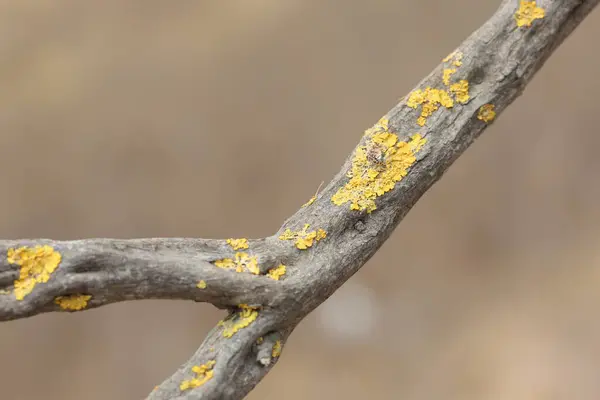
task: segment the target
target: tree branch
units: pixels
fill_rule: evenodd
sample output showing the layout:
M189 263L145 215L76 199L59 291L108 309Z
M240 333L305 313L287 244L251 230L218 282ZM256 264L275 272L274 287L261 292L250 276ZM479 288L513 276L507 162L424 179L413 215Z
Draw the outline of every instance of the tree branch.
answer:
M32 240L0 241L0 254L7 254L0 261L0 321L22 318L51 311L75 311L79 309L89 309L120 301L143 299L181 299L212 303L221 308L230 308L242 303L268 305L271 299L280 295L281 289L277 282L264 276L277 257L272 251L265 247L264 240L251 241L254 249L252 254L263 269L258 275L245 271L238 273L213 265L216 260L230 258L235 259L235 251L223 241L196 239L138 239L132 240L93 239L72 241ZM39 254L30 259L30 269L17 257L10 263L9 249L17 250L24 247L32 254L37 247ZM59 267L48 273L47 282L41 282L46 261L52 269L52 256L43 252L44 245L60 256ZM85 301L85 306L75 300ZM20 279L24 272L29 274Z
M0 252L8 254L0 263L0 288L6 288L0 298L0 319L7 320L62 309L58 297L67 298L66 305L81 304L80 295L91 296L83 308L91 308L117 301L150 298L174 298L208 302L231 310L229 316L215 327L195 354L174 374L148 396L152 399L241 399L265 376L278 360L282 345L298 323L354 274L374 254L416 202L499 114L517 98L551 54L591 11L600 0L540 0L537 5L533 2L505 0L491 19L469 37L408 95L374 126L367 131L340 171L328 185L288 220L275 236L249 242L246 257L256 257L257 271L249 264L234 258L236 244L218 240L184 239L113 240L105 239L59 242L44 240L0 242ZM18 296L29 288L23 270L26 262L39 282L19 301ZM44 268L57 263L52 250L61 255L60 261L44 281ZM47 245L49 250L32 246ZM17 254L24 245L29 249Z

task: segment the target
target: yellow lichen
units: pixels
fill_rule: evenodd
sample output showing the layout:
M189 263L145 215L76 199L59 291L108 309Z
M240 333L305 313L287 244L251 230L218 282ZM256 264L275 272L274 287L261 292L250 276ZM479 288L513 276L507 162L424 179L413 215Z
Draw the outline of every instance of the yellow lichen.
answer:
M416 109L422 105L421 113L417 119L418 126L423 126L427 123L427 118L442 106L446 108L451 108L455 105L450 93L454 94L456 101L464 104L469 100L468 89L468 83L465 79L451 85L451 76L457 72L457 68L444 68L442 75L442 82L450 90L427 87L424 89L418 89L411 92L406 102L409 107ZM454 51L442 60L444 63L451 62L452 66L457 67L462 66L463 52Z
M200 289L205 289L207 286L206 282L203 280L201 280L197 283L196 287Z
M462 64L463 53L459 51L454 51L442 60L444 63L448 62L452 60L452 64L457 67L460 67Z
M479 108L477 118L487 123L488 123L494 120L496 113L494 109L496 107L492 104L486 104Z
M450 79L452 74L453 74L457 71L455 68L452 68L448 69L444 69L443 72L443 81L444 85L448 86L450 83Z
M302 208L305 207L309 206L309 205L313 204L316 199L316 194L312 196L306 203L301 206Z
M14 281L14 295L17 300L21 300L32 291L36 284L47 282L52 274L61 262L61 254L48 245L31 248L25 246L17 249L9 248L7 254L7 260L9 264L16 264L20 266L19 278Z
M213 369L216 363L216 360L211 360L206 363L198 366L193 366L192 370L197 376L189 380L185 380L181 382L180 386L180 390L183 391L194 388L200 387L212 378L214 373Z
M214 261L214 265L220 268L229 269L233 269L237 272L242 272L246 271L258 275L260 272L258 265L257 256L251 256L244 252L237 252L234 259L227 258Z
M256 344L262 344L264 340L264 338L263 337L259 337L256 341Z
M317 189L317 190L313 196L307 202L301 206L302 208L307 207L314 203L314 202L316 199L320 189L324 182L321 182L321 183Z
M421 126L424 126L426 122L426 118L428 117L441 106L448 108L453 107L453 101L448 92L444 90L428 87L423 90L419 89L412 92L409 96L407 103L408 106L416 109L420 104L422 107L421 113L416 122Z
M282 348L280 340L277 340L274 345L272 349L272 357L275 358L279 357L281 353Z
M311 231L307 231L310 226L309 224L305 224L302 230L294 232L288 228L279 237L280 240L295 240L295 244L298 249L306 249L310 247L317 241L324 239L327 235L325 230L321 229Z
M389 129L389 121L385 116L381 118L380 118L377 123L370 128L365 131L364 134L365 136L369 136L376 133L381 132L387 132Z
M531 1L521 0L519 9L517 11L514 16L518 27L522 27L525 26L530 27L533 21L537 19L542 19L545 15L545 9L536 6L536 1Z
M469 87L468 81L464 80L461 80L455 83L450 86L450 91L454 93L456 100L460 103L465 104L470 98L468 93Z
M230 246L231 246L233 250L248 249L249 245L248 246L248 241L246 238L236 239L231 238L226 241Z
M87 302L91 299L92 295L85 295L81 294L79 295L58 296L54 299L54 303L60 306L62 309L75 311L83 309L87 307Z
M272 279L275 280L279 280L286 272L286 266L282 264L277 267L278 268L271 269L267 272L267 276Z
M241 304L238 306L241 310L229 319L224 321L219 321L218 326L224 326L223 335L224 337L229 338L233 336L236 332L250 325L258 316L258 312L256 308L249 306L245 304Z
M375 198L380 196L393 189L396 183L407 175L409 167L417 161L415 155L427 141L418 134L413 135L409 142L399 142L397 135L389 132L380 132L372 136L364 146L359 146L355 152L351 169L346 175L351 179L333 195L331 199L334 204L341 205L350 202L350 209L371 212L376 209ZM375 157L368 155L373 147L377 147L380 153Z

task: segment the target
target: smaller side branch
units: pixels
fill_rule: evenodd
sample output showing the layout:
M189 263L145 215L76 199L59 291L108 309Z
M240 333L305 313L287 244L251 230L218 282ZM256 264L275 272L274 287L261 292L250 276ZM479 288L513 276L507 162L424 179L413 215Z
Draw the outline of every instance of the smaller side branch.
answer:
M221 321L209 334L196 353L171 376L149 394L148 399L182 399L201 398L205 400L241 399L247 395L278 361L283 346L292 329L288 327L283 331L276 331L282 316L272 310L256 309L256 317L252 323L230 335L230 328L243 322L243 310L231 313L225 321Z
M265 276L219 268L213 264L215 260L232 257L233 251L223 245L223 241L195 239L159 239L130 240L96 239L71 241L31 240L0 241L0 321L23 318L42 313L56 311L74 311L93 308L120 301L144 299L180 299L211 303L220 308L231 308L241 304L253 304L268 305L271 299L278 298L281 285ZM269 264L269 257L259 254L266 261L262 264Z

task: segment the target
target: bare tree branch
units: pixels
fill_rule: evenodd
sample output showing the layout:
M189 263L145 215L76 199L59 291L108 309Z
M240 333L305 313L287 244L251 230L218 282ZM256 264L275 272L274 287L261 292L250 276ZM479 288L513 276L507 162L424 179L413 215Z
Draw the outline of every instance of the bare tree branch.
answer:
M0 241L0 252L7 255L0 263L0 320L9 320L62 309L86 309L124 300L155 298L174 298L208 302L230 310L229 316L214 328L194 355L174 374L149 395L149 399L241 399L264 377L277 361L283 345L297 324L354 274L373 255L416 202L499 114L517 98L551 54L591 11L600 0L541 0L537 2L505 0L491 19L469 37L408 95L374 126L367 131L340 171L324 189L287 220L277 234L266 239L227 243L223 240L177 239L114 240L102 239L61 242L46 240Z

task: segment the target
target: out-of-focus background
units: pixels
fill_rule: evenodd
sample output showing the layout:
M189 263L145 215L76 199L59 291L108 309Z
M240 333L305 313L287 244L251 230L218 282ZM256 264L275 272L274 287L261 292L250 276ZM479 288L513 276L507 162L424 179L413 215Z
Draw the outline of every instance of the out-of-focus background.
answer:
M284 0L177 1L142 0L68 1L5 0L0 3L0 125L0 237L72 239L98 237L262 237L270 234L334 174L363 133L495 10L499 0L316 1ZM277 367L248 397L252 399L532 399L600 399L600 245L600 192L599 69L600 10L595 11L560 48L521 96L418 203L387 243L359 273L301 324L290 340ZM190 356L222 313L209 306L173 301L147 301L114 305L76 314L48 314L0 325L0 383L3 400L141 399Z

